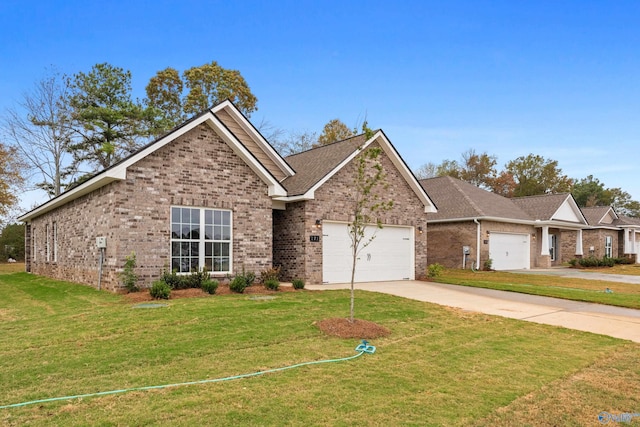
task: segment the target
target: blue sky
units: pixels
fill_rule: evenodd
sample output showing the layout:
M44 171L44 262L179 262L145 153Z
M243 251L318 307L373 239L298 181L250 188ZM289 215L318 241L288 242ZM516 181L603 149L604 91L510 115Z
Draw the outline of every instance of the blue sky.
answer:
M499 168L516 157L533 153L557 160L564 173L577 179L592 174L608 187L620 187L640 201L640 119L640 2L636 1L286 1L48 1L3 0L0 4L0 111L14 104L52 65L68 74L89 70L95 63L106 62L132 71L135 96L144 97L144 85L156 72L169 66L182 70L215 60L224 67L240 70L258 99L258 110L251 118L255 124L264 119L281 129L320 131L328 120L339 118L352 128L366 116L372 128L382 128L412 169L426 163L459 158L461 153L471 148L497 156ZM25 195L25 206L44 199L35 193Z

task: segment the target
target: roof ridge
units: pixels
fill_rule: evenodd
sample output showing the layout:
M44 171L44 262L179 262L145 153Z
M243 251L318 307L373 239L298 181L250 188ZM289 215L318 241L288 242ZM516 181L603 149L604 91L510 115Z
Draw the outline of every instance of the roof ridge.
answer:
M364 133L360 133L360 134L350 136L350 137L337 141L327 144L322 144L303 151L286 156L286 158L288 158L311 152L311 151L321 149L332 146L336 144L342 143L365 135ZM376 133L381 130L379 129L375 131L373 132Z
M480 188L472 184L460 179L456 179L450 176L446 176L454 186L463 196L469 203L472 207L480 216L484 216L486 214L470 196L465 192L463 190L458 184L463 183L473 186L476 188L480 189Z

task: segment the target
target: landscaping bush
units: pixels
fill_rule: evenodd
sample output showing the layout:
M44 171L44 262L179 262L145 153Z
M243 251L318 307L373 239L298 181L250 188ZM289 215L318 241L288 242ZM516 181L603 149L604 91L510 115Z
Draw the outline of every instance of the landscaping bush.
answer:
M190 275L186 276L186 280L187 288L202 288L202 285L205 281L210 280L210 275L208 271L204 268L202 269L193 271Z
M207 292L209 294L215 294L216 291L220 283L216 280L208 279L204 281L203 281L201 286L202 286L203 291Z
M260 274L260 281L264 284L269 280L274 280L278 281L279 279L280 271L280 267L272 267L262 271Z
M492 270L492 264L493 260L490 258L486 260L485 260L483 264L484 268L485 271L489 271Z
M443 273L444 269L442 265L438 263L433 263L435 264L430 264L427 269L427 274L428 278L434 278L438 277Z
M128 292L135 292L139 290L137 283L138 278L133 269L136 267L136 256L134 251L130 255L125 258L125 262L123 270L120 274L120 278L124 287L126 288Z
M239 293L243 293L247 286L246 279L244 276L237 276L230 282L229 287L232 292Z
M161 280L153 282L153 283L149 291L151 296L155 299L169 299L171 293L171 289L168 284Z
M593 256L588 257L570 261L570 265L575 266L577 262L582 268L603 267L612 267L617 264L629 263L629 260L626 258L618 258L604 257L600 259Z
M568 264L572 267L576 267L576 266L578 263L578 259L574 258L570 260L569 259Z
M264 282L264 286L268 289L276 291L279 289L279 285L280 285L279 281L275 279L269 279Z
M165 268L162 274L160 279L164 282L173 290L187 289L189 286L187 279L188 276L178 275L175 269L170 272Z
M297 290L304 289L305 284L303 280L301 279L293 279L292 282L293 288Z

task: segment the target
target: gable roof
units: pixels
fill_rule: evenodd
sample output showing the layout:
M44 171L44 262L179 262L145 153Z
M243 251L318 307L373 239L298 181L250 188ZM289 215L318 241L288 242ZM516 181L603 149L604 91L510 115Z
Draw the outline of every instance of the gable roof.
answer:
M229 129L213 112L224 110L240 117L248 123L248 121L231 102L227 100L208 110L192 118L155 140L144 146L124 159L108 168L94 175L81 184L48 201L19 217L19 221L27 221L67 203L82 196L90 193L114 181L126 179L127 168L200 125L205 124L209 126L228 144L235 154L242 158L253 171L268 187L269 196L286 196L286 191L272 172L263 165L256 157ZM264 148L262 143L257 143L257 147ZM282 159L282 163L287 164Z
M425 212L436 212L436 206L427 194L382 130L377 130L371 138L367 140L365 135L359 135L341 141L315 148L284 158L297 173L281 182L287 190L289 195L284 198L277 198L286 202L313 199L315 191L371 144L377 142L413 191L423 204Z
M512 202L527 212L537 220L542 221L552 221L552 220L586 225L587 221L581 211L572 195L567 193L560 194L550 194L512 198Z
M617 219L614 222L615 225L622 228L629 228L640 229L640 218L631 217L623 215L619 215Z
M494 193L487 191L467 182L448 176L436 177L418 181L438 206L438 212L429 216L429 220L468 219L486 217L521 220L534 220L529 214L517 206L509 199Z
M586 219L588 224L593 226L602 225L611 225L618 217L612 207L608 206L595 206L593 207L582 207L581 209Z
M293 168L297 173L282 182L288 192L289 196L296 196L303 195L340 165L347 158L366 142L365 135L359 135L338 142L313 148L309 150L286 157L285 159Z
M427 222L436 222L467 221L477 219L542 226L559 226L569 228L583 228L587 223L571 194L546 195L516 198L510 199L483 189L464 181L448 176L420 180L420 183L434 200L438 207L438 213L429 216Z

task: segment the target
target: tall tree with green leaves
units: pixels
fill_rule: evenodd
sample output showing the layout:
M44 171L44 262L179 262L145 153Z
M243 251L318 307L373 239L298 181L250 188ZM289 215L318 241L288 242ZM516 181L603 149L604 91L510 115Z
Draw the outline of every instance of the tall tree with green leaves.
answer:
M136 150L151 132L149 128L150 118L147 110L138 102L133 100L131 94L131 75L130 71L104 63L94 65L88 73L80 72L69 78L70 98L69 104L72 110L75 131L80 135L79 140L70 146L74 159L74 165L91 165L91 172L95 172L109 167Z
M24 223L17 224L16 222L5 226L0 234L0 261L7 261L7 259L12 258L18 261L24 261L25 247L25 227Z
M528 154L530 155L520 157L507 163L505 169L513 178L515 185L513 196L516 197L549 194L570 192L574 180L562 174L562 170L558 166L558 162L538 155Z
M147 98L146 103L156 115L159 126L155 130L156 135L176 126L191 116L199 113L227 99L231 100L238 109L248 117L257 109L257 99L244 78L238 70L227 69L220 66L216 61L190 68L183 72L181 77L179 71L170 67L157 72L150 80L146 87Z
M147 97L145 101L156 118L157 124L157 133L161 133L174 127L181 123L187 118L183 108L182 97L184 84L177 69L169 67L159 71L150 80L145 89Z
M614 201L614 196L612 192L605 188L604 184L592 175L590 175L585 178L576 181L574 184L571 192L579 207L604 206L611 206Z
M330 144L334 142L340 141L348 138L354 135L354 132L345 125L341 120L337 119L332 119L324 126L323 130L318 138L317 144L318 146Z
M358 257L361 251L371 243L376 236L375 232L368 234L372 227L383 228L378 214L393 208L393 200L386 200L382 197L387 194L387 187L386 176L381 161L383 150L379 147L370 147L364 150L355 158L356 166L352 190L352 219L348 226L348 230L351 243L352 266L350 288L350 313L349 322L354 323L355 299L354 283ZM368 127L365 121L362 127L366 140L372 139L374 132Z
M24 93L22 99L18 104L18 108L9 109L3 119L3 129L8 138L21 154L26 164L25 171L37 176L35 186L47 192L50 197L55 197L63 191L68 180L74 177L75 171L71 166L71 156L69 149L73 140L74 133L71 126L72 119L71 112L68 107L69 99L69 93L65 77L52 69L46 76L36 83L31 91Z

